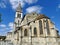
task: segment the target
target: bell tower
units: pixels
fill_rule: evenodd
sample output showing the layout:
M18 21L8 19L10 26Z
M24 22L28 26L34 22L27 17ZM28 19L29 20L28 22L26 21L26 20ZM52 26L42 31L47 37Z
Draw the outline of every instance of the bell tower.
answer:
M21 18L22 18L22 10L21 3L19 3L17 8L16 11L16 16L14 17Z
M21 18L22 18L22 12L21 3L19 3L17 8L16 11L16 16L14 17Z
M21 5L21 3L19 3L17 9L16 8L15 20L15 26L19 26L18 27L21 25L22 16L23 16Z

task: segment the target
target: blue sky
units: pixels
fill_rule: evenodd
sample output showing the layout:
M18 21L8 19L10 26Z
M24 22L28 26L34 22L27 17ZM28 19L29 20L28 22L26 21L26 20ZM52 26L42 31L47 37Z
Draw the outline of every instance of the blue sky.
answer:
M0 24L0 35L4 35L8 32L13 30L13 24L15 15L16 9L18 5L18 1L19 3L20 1L22 9L24 14L28 13L35 12L39 13L44 14L49 17L51 18L51 19L55 24L59 31L60 31L60 0L0 0L0 12L2 15L2 22Z

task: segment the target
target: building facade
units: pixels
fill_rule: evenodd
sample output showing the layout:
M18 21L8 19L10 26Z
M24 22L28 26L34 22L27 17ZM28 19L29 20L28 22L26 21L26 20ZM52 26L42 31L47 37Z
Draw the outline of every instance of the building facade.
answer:
M38 14L34 12L35 13L30 13L23 16L22 7L21 9L21 4L19 4L19 6L17 8L15 18L14 24L14 28L12 32L8 34L7 38L5 39L7 40L11 40L12 41L14 45L60 45L60 38L58 32L58 31L55 26L55 24L51 21L49 17L48 17L43 14Z

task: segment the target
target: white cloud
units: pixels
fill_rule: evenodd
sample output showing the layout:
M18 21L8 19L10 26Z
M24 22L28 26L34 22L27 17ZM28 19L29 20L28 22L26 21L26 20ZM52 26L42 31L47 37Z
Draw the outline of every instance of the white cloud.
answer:
M10 32L14 31L12 30L8 31Z
M0 27L6 27L6 25L4 24L0 24Z
M25 2L29 4L35 3L39 0L25 0Z
M12 32L13 30L13 23L11 21L8 25L4 24L0 24L0 34L3 35L7 34L7 32ZM2 32L4 33L1 33ZM6 32L6 33L5 34L5 32Z
M5 3L1 2L0 5L1 8L6 8L6 7Z
M0 32L4 32L8 30L10 29L6 26L8 25L2 24L0 24Z
M0 31L8 30L10 29L6 26L8 25L3 24L0 24Z
M59 3L58 8L60 8L60 4Z
M13 10L14 8L15 10L18 5L18 1L16 0L10 0L10 2L12 6Z
M0 27L0 31L4 31L2 32L9 30L9 28L5 27L1 28Z
M43 7L37 6L31 6L33 7L28 7L26 10L27 13L32 13L33 12L40 13L41 12Z
M20 2L22 7L24 7L26 3L31 4L35 3L39 0L9 0L11 4L13 9L16 9L18 5L19 1Z
M0 24L0 31L8 30L12 30L13 28L13 23L11 21L8 25L2 24Z
M13 9L16 9L20 1L22 8L25 4L26 3L22 0L10 0L10 4L11 3Z
M8 25L10 29L13 29L13 23L11 21Z

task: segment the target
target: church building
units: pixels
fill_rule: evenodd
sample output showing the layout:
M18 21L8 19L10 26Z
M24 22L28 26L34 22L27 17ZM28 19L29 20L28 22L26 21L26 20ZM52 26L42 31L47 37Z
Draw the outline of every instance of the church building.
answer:
M59 32L55 26L55 25L51 20L50 18L43 14L37 14L36 12L32 13L29 13L25 15L23 15L23 11L22 10L20 2L16 10L15 19L14 24L14 28L12 32L8 33L6 37L7 37L6 40L11 40L12 41L14 45L60 45L60 37L58 33L59 33Z

